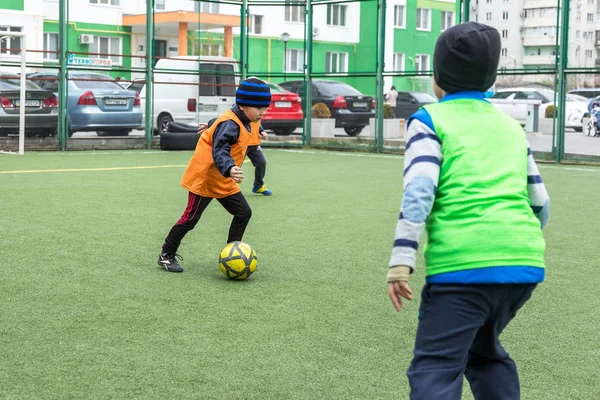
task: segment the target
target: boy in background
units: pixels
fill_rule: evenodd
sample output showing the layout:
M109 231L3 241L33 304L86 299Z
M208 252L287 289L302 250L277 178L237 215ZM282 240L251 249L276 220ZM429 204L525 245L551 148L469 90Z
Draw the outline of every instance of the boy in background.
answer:
M177 259L177 251L183 237L196 226L203 212L214 198L233 216L226 242L241 241L252 212L238 184L244 179L241 167L248 147L252 142L254 136L258 135L261 120L271 102L271 95L269 87L259 79L249 78L242 82L236 91L236 105L218 117L212 126L203 132L180 183L189 192L187 206L182 216L169 232L158 258L158 265L170 272L184 272Z

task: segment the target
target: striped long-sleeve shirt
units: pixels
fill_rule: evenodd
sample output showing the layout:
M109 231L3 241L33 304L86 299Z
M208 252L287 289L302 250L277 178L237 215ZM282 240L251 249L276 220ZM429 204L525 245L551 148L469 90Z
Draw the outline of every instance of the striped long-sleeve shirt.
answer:
M425 228L426 222L432 210L438 185L442 160L442 148L443 144L437 135L431 118L426 110L422 109L411 116L407 123L404 168L404 194L399 218L397 222L394 245L389 265L391 269L397 266L407 266L414 270L416 266L417 253ZM542 227L546 225L549 215L549 197L530 150L528 148L528 164L527 191L533 212L539 220Z

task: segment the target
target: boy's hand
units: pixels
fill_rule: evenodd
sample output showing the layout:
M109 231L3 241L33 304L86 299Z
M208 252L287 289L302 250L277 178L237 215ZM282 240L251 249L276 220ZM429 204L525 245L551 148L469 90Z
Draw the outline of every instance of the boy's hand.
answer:
M396 281L394 282L390 282L388 290L390 298L396 310L400 311L403 305L402 302L402 297L408 300L412 300L412 290L406 281Z
M263 130L262 129L259 133L261 137L266 138L268 136L266 132Z
M400 311L402 307L402 297L408 300L412 300L412 291L408 284L409 277L412 271L411 267L402 265L401 265L390 268L389 267L387 279L389 286L388 290L390 298L397 311Z
M201 135L208 127L209 126L205 123L199 123L198 134Z
M241 183L242 182L244 178L242 169L240 167L234 166L230 169L230 175L233 180L237 183Z

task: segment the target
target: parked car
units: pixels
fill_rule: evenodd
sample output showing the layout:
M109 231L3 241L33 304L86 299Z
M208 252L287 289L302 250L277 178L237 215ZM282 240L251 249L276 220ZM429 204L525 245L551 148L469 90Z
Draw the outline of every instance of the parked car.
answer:
M50 91L44 90L34 83L26 80L25 87L25 98L24 102L25 110L25 132L26 136L52 136L56 134L58 122L58 101L56 96ZM20 76L10 73L0 71L0 136L5 136L19 132L20 108L20 87L21 83Z
M68 74L67 114L69 137L75 131L96 131L99 136L126 136L134 129L142 128L142 120L143 116L139 94L133 91L125 89L109 76L94 72L79 72L73 71ZM41 87L56 94L58 93L58 71L48 71L30 74L28 78Z
M271 91L272 98L270 106L267 108L267 112L261 121L263 128L271 130L277 135L290 135L298 128L302 126L303 114L301 100L298 94L293 93L274 83L266 81Z
M183 56L175 59L169 58L160 58L155 65L153 93L153 114L155 133L165 132L169 123L173 121L180 123L195 125L217 117L231 107L235 102L235 94L239 79L235 76L239 62L233 58L223 57ZM143 107L146 100L146 87L141 80L134 80L130 88L139 91Z
M571 94L580 95L589 99L591 99L600 96L600 88L581 88L577 89L569 90L568 94Z
M523 127L526 123L528 112L528 105L534 101L540 101L539 112L540 118L544 118L547 107L554 104L555 92L549 89L535 88L510 88L498 90L488 101L506 114L516 119ZM575 101L567 99L566 104L565 127L574 129L581 132L583 128L582 118L587 111L585 103L579 101Z
M437 102L437 99L430 95L426 93L422 92L399 92L398 95L395 116L397 118L402 118L407 119L420 108L425 105Z
M344 128L345 132L350 136L357 136L369 122L369 118L375 118L375 102L372 96L365 96L353 87L343 82L328 80L312 80L312 105L319 103L323 103L327 105L331 112L331 118L335 118L335 128L339 127ZM300 80L298 81L289 81L278 84L285 89L297 94L304 99L304 82Z

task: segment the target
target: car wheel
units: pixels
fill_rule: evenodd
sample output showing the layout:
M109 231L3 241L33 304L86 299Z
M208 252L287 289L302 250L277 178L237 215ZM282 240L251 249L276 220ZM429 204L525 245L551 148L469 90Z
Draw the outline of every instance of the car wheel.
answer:
M276 129L273 129L273 132L278 136L288 136L292 134L295 130L297 128L280 128Z
M357 136L362 132L363 128L364 127L345 127L344 130L348 136L352 136L353 137Z
M163 114L159 116L157 123L157 128L159 133L167 132L167 128L169 123L173 121L172 117L168 114Z

